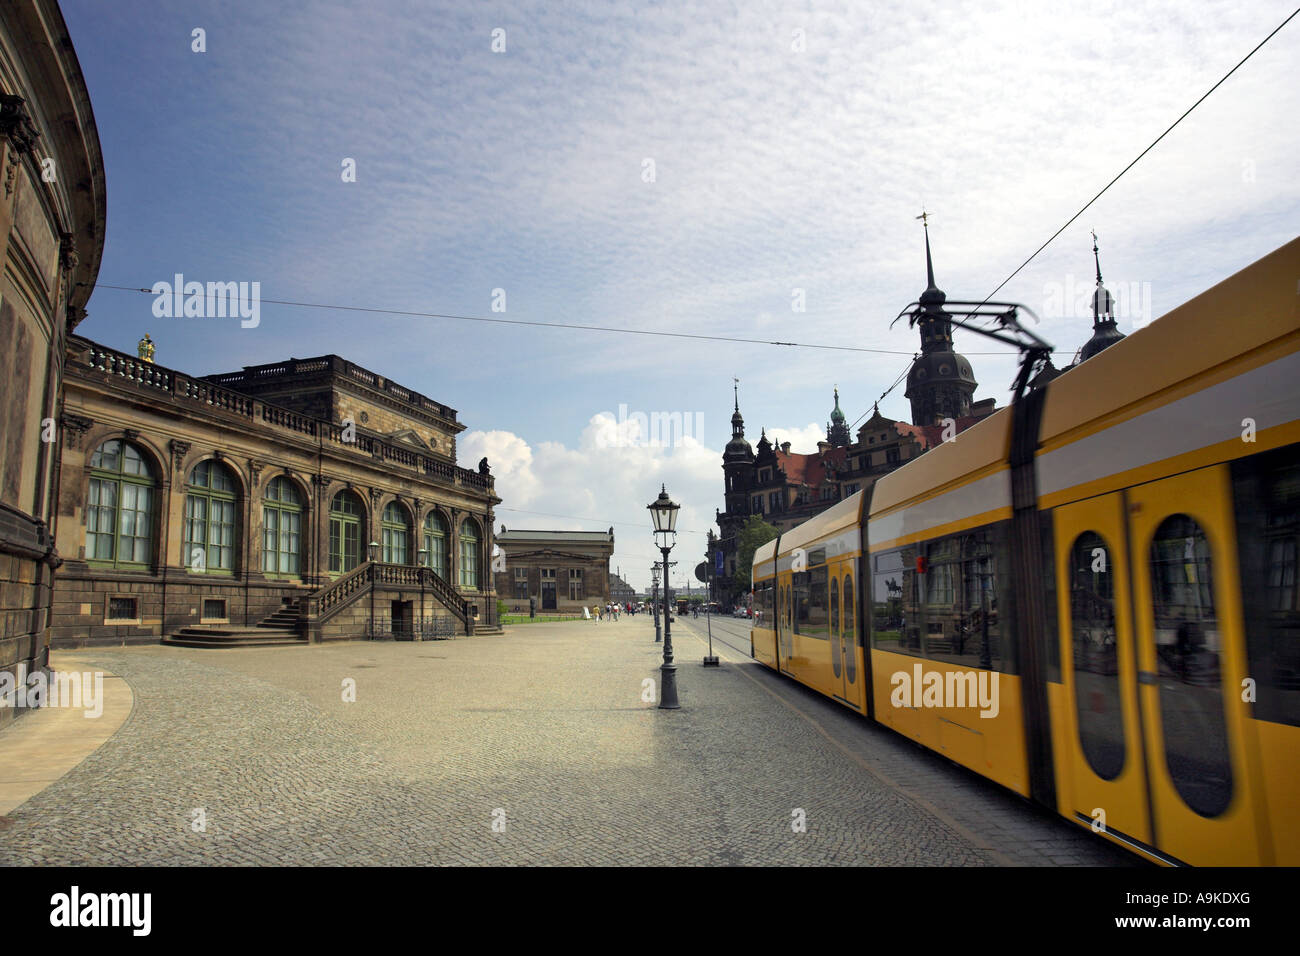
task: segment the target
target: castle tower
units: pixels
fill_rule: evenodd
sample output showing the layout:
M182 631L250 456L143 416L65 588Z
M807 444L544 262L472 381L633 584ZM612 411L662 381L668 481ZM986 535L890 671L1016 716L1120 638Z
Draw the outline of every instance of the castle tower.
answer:
M971 415L972 397L977 385L969 361L953 350L951 319L942 309L947 296L935 284L928 234L928 223L924 223L928 286L919 299L922 313L918 323L923 351L916 359L908 373L906 395L912 405L912 423L916 425L933 425L947 418L957 419Z
M1093 232L1094 243L1093 248L1096 267L1096 289L1093 295L1092 306L1094 317L1094 329L1092 337L1082 348L1080 354L1080 361L1085 361L1126 337L1118 329L1114 314L1114 300L1108 290L1104 287L1099 262L1099 252L1097 244L1097 235Z
M846 422L846 418L839 405L838 388L834 389L834 407L827 428L827 442L833 447L847 447L851 442L848 426Z

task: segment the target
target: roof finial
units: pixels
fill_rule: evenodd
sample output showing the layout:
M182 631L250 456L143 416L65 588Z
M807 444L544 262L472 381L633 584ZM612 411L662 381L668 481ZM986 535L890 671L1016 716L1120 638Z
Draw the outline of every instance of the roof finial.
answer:
M1095 230L1092 230L1092 236L1094 241L1093 248L1096 267L1096 277L1098 286L1102 285L1102 276L1100 271L1098 246L1097 242L1098 238Z
M915 218L922 220L925 233L926 260L927 262L927 280L928 284L927 288L932 289L936 288L935 284L930 247L928 237L928 212L923 209L923 213Z
M735 411L738 412L738 377L733 377L733 391L735 403Z

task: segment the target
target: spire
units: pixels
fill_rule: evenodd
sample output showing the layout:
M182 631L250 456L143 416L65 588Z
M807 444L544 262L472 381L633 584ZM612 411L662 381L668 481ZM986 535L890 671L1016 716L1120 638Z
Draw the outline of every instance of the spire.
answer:
M1126 336L1119 332L1114 314L1114 298L1103 284L1099 261L1097 234L1093 231L1093 247L1097 286L1092 297L1092 306L1094 318L1094 331L1092 337L1079 349L1080 361L1086 361Z
M1113 297L1105 287L1103 283L1099 262L1099 252L1096 234L1093 230L1093 247L1096 270L1096 277L1097 287L1093 295L1094 329L1107 322L1114 324L1113 309Z
M923 210L922 214L916 218L922 220L925 236L925 246L927 273L927 287L919 299L919 304L928 311L937 311L946 299L946 295L936 286L929 240L928 235L928 213Z
M734 408L735 412L739 413L738 402L738 378L733 377L733 386Z
M836 385L834 392L834 407L831 416L831 421L838 423L845 421L845 416L840 408L839 403L838 389Z

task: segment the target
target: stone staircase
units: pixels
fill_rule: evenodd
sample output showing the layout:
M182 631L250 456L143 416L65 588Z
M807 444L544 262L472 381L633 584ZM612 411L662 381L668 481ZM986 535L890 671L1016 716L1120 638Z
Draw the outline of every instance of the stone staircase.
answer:
M285 598L283 606L254 627L219 625L185 627L171 635L164 636L161 643L165 645L201 648L275 646L295 646L306 645L308 641L301 623L301 613L297 600Z

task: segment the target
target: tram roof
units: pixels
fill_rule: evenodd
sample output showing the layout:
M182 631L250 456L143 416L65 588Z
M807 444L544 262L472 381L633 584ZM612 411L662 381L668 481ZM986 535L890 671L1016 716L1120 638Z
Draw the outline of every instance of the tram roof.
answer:
M864 496L863 491L859 491L782 535L780 541L782 554L795 547L804 547L819 540L849 528L857 526L860 522L860 512Z
M1211 370L1300 329L1300 305L1296 284L1300 269L1300 238L1296 238L1058 377L1049 384L1040 435L1041 444L1068 442L1078 436L1070 434L1106 416L1125 417L1125 408Z

